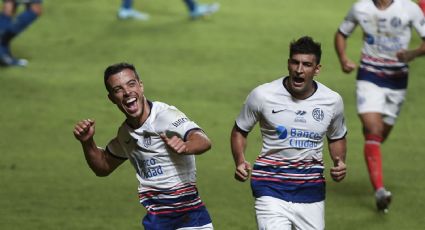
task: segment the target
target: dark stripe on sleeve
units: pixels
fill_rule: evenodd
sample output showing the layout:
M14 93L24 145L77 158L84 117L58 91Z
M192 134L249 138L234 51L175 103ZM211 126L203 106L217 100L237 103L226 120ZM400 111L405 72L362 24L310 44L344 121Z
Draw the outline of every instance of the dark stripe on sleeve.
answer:
M346 136L347 134L347 130L346 132L341 138L333 139L329 139L328 137L328 141L330 142L333 142L344 139Z
M115 158L122 160L127 160L128 158L123 157L114 155L109 149L107 146L105 152Z

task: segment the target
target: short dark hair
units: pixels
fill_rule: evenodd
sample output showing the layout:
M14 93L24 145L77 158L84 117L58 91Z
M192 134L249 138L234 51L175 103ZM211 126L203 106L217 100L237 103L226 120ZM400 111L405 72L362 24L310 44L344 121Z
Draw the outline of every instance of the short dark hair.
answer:
M108 86L107 81L109 78L111 76L120 72L125 69L129 69L133 71L137 79L137 80L141 81L134 65L129 63L123 62L119 63L113 64L107 67L104 72L104 83L107 90L109 91L109 87Z
M320 64L322 51L321 50L321 44L317 42L314 41L311 37L307 36L303 36L297 40L293 40L290 44L290 57L291 57L296 54L313 54L316 58L317 65L318 64Z

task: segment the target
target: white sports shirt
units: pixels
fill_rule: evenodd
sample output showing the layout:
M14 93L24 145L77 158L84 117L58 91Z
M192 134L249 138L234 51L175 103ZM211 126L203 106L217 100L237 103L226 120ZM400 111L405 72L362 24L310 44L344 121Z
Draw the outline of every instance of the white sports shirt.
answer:
M348 36L353 32L357 25L361 26L365 35L362 53L378 59L389 59L397 62L396 52L402 49L407 49L411 38L411 27L415 28L418 33L421 37L425 38L425 19L423 14L418 5L410 0L394 0L392 4L385 10L379 10L375 5L372 0L360 0L354 4L339 29L343 34Z
M370 81L380 86L396 89L403 89L407 87L407 76L408 68L406 64L398 61L396 54L399 51L408 49L409 43L411 39L411 29L414 28L423 39L425 39L425 17L418 5L410 0L394 0L392 4L385 10L381 10L377 8L372 0L358 0L352 7L339 28L339 31L346 36L349 36L355 29L357 25L360 25L364 34L364 38L360 68L360 71L365 70L376 75L368 77L366 72L360 72L359 80L365 80Z
M185 140L188 132L194 129L200 129L198 125L186 117L186 115L173 106L160 102L149 102L151 108L149 117L139 129L133 129L124 122L118 131L117 137L111 140L107 146L107 150L113 155L120 158L129 159L136 170L139 183L139 195L140 201L151 214L163 214L170 213L197 208L203 206L203 204L198 195L196 184L196 176L195 157L192 155L179 155L169 150L160 136L161 132L170 135L177 135Z
M335 140L345 137L347 130L345 125L343 112L344 108L342 99L339 94L331 90L319 82L314 82L317 88L314 94L305 100L298 100L292 97L283 84L284 77L274 81L258 86L249 94L239 115L236 120L237 127L246 132L250 132L258 121L259 123L263 141L261 152L255 163L251 178L253 192L255 197L270 196L293 202L310 203L323 200L325 195L323 169L323 145L325 137Z

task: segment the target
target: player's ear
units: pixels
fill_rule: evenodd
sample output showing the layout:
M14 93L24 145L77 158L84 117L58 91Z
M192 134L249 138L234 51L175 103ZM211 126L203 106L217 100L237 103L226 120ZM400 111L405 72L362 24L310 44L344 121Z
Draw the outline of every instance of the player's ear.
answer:
M316 66L314 72L315 72L315 76L316 76L320 73L321 65L319 64L317 65Z

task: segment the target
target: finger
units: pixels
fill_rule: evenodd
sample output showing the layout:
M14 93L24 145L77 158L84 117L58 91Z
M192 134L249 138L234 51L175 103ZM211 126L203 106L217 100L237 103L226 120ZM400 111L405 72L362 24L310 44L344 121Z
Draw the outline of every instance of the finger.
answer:
M167 143L169 139L168 138L164 133L161 133L160 136L163 141Z
M334 166L337 167L339 165L340 159L338 156L334 159Z

